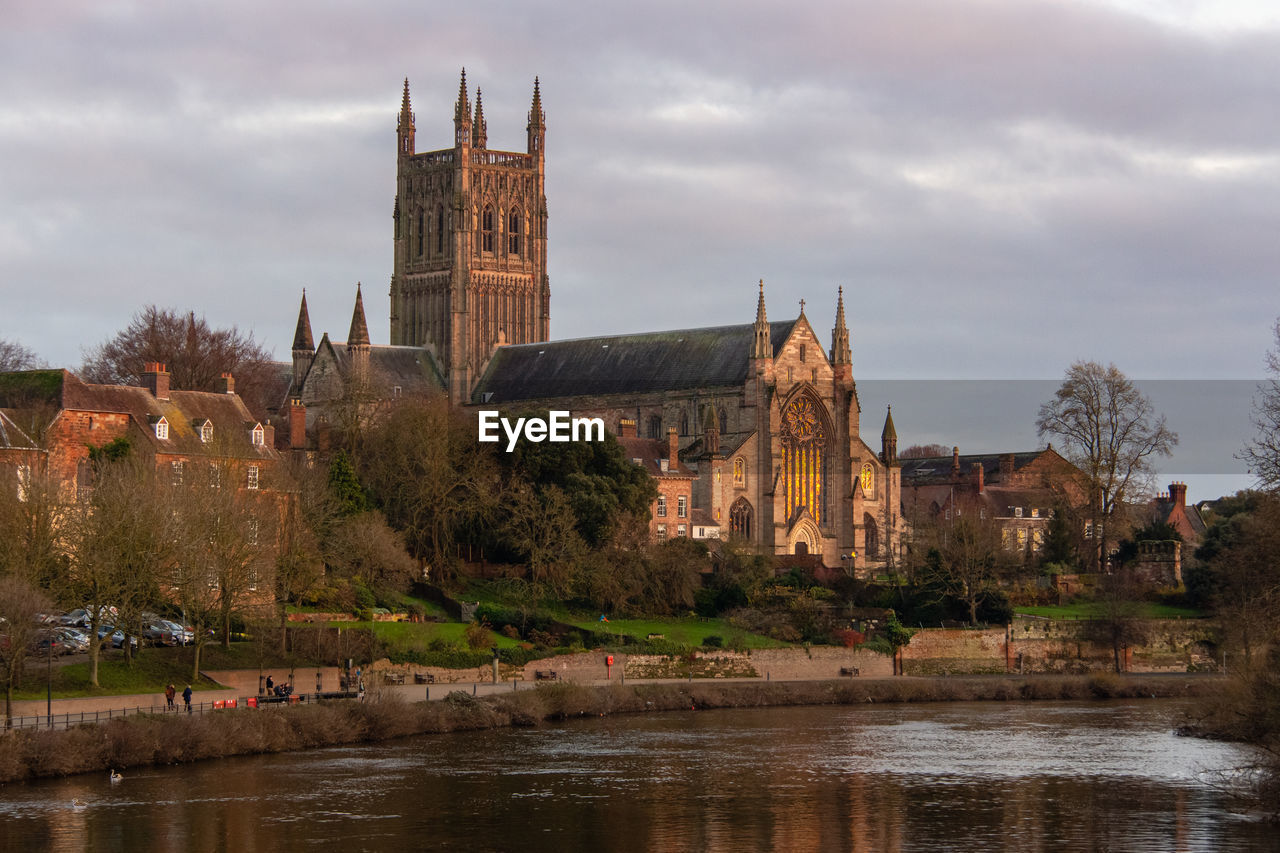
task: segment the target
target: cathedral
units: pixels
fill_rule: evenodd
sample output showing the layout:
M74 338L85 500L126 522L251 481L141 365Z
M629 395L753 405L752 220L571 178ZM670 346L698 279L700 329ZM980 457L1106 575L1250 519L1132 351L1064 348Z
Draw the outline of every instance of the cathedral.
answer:
M828 567L865 572L892 567L902 552L901 471L892 416L886 413L878 451L864 442L842 291L828 351L801 309L795 320L768 321L763 281L759 285L753 324L551 341L544 156L545 122L539 85L535 79L524 153L489 150L480 89L472 106L464 70L453 115L453 148L418 153L407 79L398 120L393 238L394 265L390 286L390 346L371 345L359 287L347 343L313 342L304 294L299 316L288 390L292 447L302 447L324 407L356 385L379 397L442 390L457 405L511 410L567 409L576 416L601 417L615 434L670 442L682 472L692 473L691 508L712 527L751 543L768 555L811 554Z

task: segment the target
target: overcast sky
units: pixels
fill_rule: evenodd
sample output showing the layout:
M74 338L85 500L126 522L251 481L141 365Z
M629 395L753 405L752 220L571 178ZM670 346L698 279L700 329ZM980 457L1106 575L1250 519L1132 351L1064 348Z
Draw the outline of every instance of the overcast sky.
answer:
M845 286L856 377L882 379L1057 379L1076 358L1112 361L1129 375L1159 380L1259 377L1280 299L1280 5L1242 0L908 0L824 3L678 2L564 4L244 2L8 2L0 35L0 339L19 340L54 366L77 367L83 347L103 341L147 303L199 312L215 325L240 325L287 359L300 292L306 286L315 332L345 338L356 281L363 281L373 342L386 343L397 115L403 78L410 78L419 151L449 146L460 67L483 91L491 148L521 150L534 75L540 76L546 115L553 338L749 322L763 277L771 320L806 313L824 340L831 332L837 286ZM1223 413L1242 435L1246 411Z

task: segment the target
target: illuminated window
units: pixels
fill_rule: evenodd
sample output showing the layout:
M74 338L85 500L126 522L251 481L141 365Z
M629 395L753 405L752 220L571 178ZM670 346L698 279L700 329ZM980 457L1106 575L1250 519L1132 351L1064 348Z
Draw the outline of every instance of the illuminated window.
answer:
M862 467L860 479L861 487L865 497L870 497L873 495L874 487L874 471L873 466L869 463L865 463Z
M745 460L740 457L734 460L733 475L733 483L735 487L745 487L745 477L746 467Z

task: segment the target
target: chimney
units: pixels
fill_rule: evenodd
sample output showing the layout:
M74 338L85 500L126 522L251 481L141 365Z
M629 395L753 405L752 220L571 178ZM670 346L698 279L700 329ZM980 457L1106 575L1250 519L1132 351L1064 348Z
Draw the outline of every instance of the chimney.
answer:
M229 394L234 394L235 392L234 388L235 384L233 374L229 373L222 373L220 377L220 388L222 393Z
M637 438L637 422L633 419L624 418L619 421L619 436L623 438Z
M1185 483L1177 482L1169 484L1169 495L1172 502L1177 506L1186 506L1186 495L1187 487Z
M1007 480L1008 477L1012 475L1014 468L1014 462L1015 458L1013 453L1002 454L1000 459L999 468L1002 481Z
M953 478L958 478L960 472L959 447L954 445L953 450L952 470L951 472Z
M978 494L983 494L985 487L984 465L980 462L975 465L976 471L976 481Z
M289 418L289 445L291 450L304 450L306 445L306 408L299 397L290 398Z
M264 445L269 448L275 449L275 425L267 422L264 426Z
M143 375L143 386L158 400L168 400L170 388L170 374L166 371L164 363L150 362L145 365Z
M667 433L668 439L668 449L669 469L673 471L677 470L679 463L678 458L679 440L676 428L669 428Z

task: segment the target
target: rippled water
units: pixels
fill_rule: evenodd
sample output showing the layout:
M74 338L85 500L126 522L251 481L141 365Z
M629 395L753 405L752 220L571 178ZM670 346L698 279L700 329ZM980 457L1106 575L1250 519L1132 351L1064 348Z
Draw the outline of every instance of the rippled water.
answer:
M801 850L1280 850L1274 829L1229 812L1216 772L1245 762L1239 747L1174 736L1180 708L1170 702L1139 703L995 703L710 711L603 718L544 728L430 736L377 745L133 771L116 787L99 775L0 788L0 841L7 850L168 850L395 849L678 851Z

